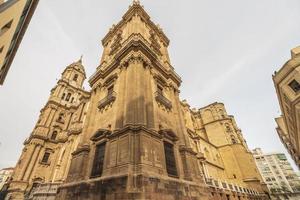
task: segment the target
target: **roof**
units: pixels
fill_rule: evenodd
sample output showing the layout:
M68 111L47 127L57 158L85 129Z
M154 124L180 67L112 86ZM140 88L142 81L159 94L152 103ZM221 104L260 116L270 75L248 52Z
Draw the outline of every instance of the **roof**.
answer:
M152 29L160 38L165 45L168 46L169 44L169 40L165 34L163 32L161 28L160 28L151 21L150 17L144 9L143 6L140 5L139 1L137 1L135 0L128 10L123 16L121 21L116 25L111 28L102 41L102 44L105 45L117 32L120 28L136 14L138 14Z

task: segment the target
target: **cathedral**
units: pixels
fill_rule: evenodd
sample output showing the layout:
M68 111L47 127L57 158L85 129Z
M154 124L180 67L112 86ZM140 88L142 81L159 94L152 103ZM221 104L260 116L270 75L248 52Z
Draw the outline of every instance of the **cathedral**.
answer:
M113 26L102 41L103 51L101 61L94 74L88 79L91 90L87 91L82 87L87 76L81 59L66 67L57 83L52 90L46 105L41 109L39 118L30 136L25 140L23 149L10 182L6 199L63 200L89 199L106 200L154 200L158 199L169 200L262 200L269 199L268 190L259 173L252 155L240 130L237 125L233 116L228 115L223 104L217 102L198 109L192 109L186 101L179 98L181 79L172 66L168 54L169 39L158 26L151 21L150 17L138 1L134 1L117 25Z

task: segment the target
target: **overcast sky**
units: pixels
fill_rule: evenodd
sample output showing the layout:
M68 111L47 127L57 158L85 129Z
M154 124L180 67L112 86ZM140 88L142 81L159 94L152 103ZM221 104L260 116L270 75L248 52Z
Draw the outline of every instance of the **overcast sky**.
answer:
M274 118L281 114L272 79L273 72L280 69L283 64L290 58L290 49L300 44L300 0L189 0L144 0L142 3L154 22L159 24L171 41L169 49L172 64L178 74L182 77L181 98L187 99L192 107L202 107L217 101L225 104L228 114L234 115L239 126L242 130L250 148L261 147L266 152L286 152L275 131L276 124ZM21 152L24 140L29 136L36 122L41 108L45 105L50 93L61 73L67 65L79 59L82 53L88 78L94 73L99 63L102 51L101 40L113 24L118 22L131 4L131 0L41 0L24 37L4 84L0 89L0 168L14 166Z

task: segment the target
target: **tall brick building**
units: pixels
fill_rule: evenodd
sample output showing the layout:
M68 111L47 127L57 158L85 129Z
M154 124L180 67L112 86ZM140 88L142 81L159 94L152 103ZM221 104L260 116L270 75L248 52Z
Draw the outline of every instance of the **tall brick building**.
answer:
M104 50L100 64L89 80L91 91L86 91L81 88L86 75L81 59L66 68L56 86L51 90L51 94L30 137L24 142L25 146L16 168L9 190L9 196L13 199L151 199L181 199L211 199L215 200L242 199L267 199L267 190L257 169L252 155L248 148L244 138L233 117L227 114L223 103L215 103L199 109L191 109L186 101L181 101L179 97L180 78L175 72L168 55L169 40L162 30L155 25L138 1L134 1L119 23L112 28L102 41Z

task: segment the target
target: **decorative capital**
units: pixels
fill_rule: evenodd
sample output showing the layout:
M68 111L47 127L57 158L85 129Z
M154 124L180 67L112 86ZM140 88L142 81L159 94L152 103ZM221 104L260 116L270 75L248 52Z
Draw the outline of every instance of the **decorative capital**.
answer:
M140 52L133 52L129 54L128 53L128 57L127 55L123 60L122 58L121 65L122 66L128 66L130 64L135 64L142 63L144 67L149 66L150 66L151 62L150 59L148 59L145 55Z

